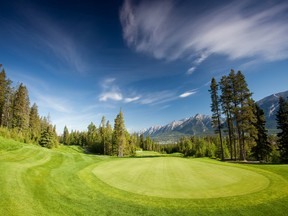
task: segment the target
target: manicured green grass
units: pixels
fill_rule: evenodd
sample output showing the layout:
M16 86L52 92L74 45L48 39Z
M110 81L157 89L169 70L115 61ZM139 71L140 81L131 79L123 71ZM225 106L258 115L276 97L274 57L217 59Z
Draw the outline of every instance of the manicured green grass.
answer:
M157 156L161 156L162 155L158 152L152 151L136 151L136 156L141 157Z
M161 157L127 158L120 159L116 158L81 154L77 149L64 147L56 150L52 150L8 140L0 137L0 215L287 215L288 207L288 165L247 165L231 164L208 159L186 159L179 157Z
M268 187L270 182L265 176L251 170L228 166L224 166L220 163L207 163L203 161L174 157L160 157L158 158L126 159L116 160L109 162L102 163L93 170L93 173L104 182L114 187L137 194L169 198L214 198L240 195L252 193L262 190Z

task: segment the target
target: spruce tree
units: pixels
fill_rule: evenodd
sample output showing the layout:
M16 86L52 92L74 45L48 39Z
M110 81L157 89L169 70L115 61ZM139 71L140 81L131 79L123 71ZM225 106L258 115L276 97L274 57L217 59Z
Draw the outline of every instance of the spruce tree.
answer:
M28 92L26 86L25 86L21 83L18 88L15 94L13 106L13 116L12 123L13 128L18 128L20 131L28 129L29 123L29 115L30 111L29 98Z
M103 149L103 154L106 155L107 153L107 139L106 124L106 119L104 115L101 120L101 124L99 130L100 130L101 142Z
M94 150L94 152L98 150L97 147L98 147L97 145L99 140L99 136L97 128L92 121L88 126L87 138L87 142L88 148L90 148L93 152Z
M38 108L36 104L34 103L30 110L29 119L29 127L31 139L33 141L37 141L39 138L41 129L40 124L40 118L38 112Z
M219 102L218 89L218 85L215 79L216 78L212 78L210 87L211 101L212 121L212 126L214 127L215 131L215 132L219 134L221 150L221 159L224 160L224 155L222 138L221 123L221 113L219 105L220 101Z
M55 147L57 146L54 135L53 129L49 126L46 126L48 127L43 130L42 129L41 136L39 142L39 144L43 147L50 148L50 149Z
M108 155L112 155L112 142L113 130L111 125L109 121L107 121L106 126L107 139L106 142L106 154Z
M63 132L63 144L68 145L69 145L69 132L67 126L65 125Z
M2 67L2 65L0 65L0 100L0 126L5 126L4 123L4 119L2 118L8 117L3 115L7 114L5 112L5 105L8 101L10 99L9 97L11 81L8 79L7 79L5 70Z
M286 102L283 97L280 97L279 100L279 108L276 114L277 127L280 131L281 132L277 133L278 139L278 144L280 152L281 160L283 162L288 162L288 103L287 99Z
M13 87L9 86L8 85L7 93L3 109L2 120L2 126L6 127L10 129L12 128L13 124L13 106L14 102L15 90Z
M268 140L268 132L265 126L265 124L266 124L264 111L258 106L260 105L255 104L255 108L254 111L256 118L256 122L254 125L257 131L257 133L254 137L256 144L251 150L252 150L252 155L258 160L264 160L268 161L268 158L272 151L271 143Z
M122 110L120 110L120 112L115 119L114 127L113 140L114 153L115 155L115 152L118 157L122 157L124 156L124 152L126 145L126 132Z

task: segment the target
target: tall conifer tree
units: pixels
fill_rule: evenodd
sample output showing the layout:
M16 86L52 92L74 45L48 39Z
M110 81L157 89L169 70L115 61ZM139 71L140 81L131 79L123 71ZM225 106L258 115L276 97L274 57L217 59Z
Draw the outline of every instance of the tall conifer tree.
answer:
M7 79L5 70L2 67L2 63L0 66L0 101L0 126L4 126L4 119L2 118L5 118L5 105L7 102L9 98L9 93L11 82L9 79Z
M224 155L222 138L221 123L221 112L219 104L220 103L218 93L218 85L215 79L216 78L212 78L210 87L211 101L212 120L212 124L215 130L215 132L219 134L221 150L221 159L224 160Z
M13 108L13 126L14 128L18 128L20 130L24 130L28 129L29 123L29 121L30 105L28 92L26 86L25 86L21 83L18 88L15 94Z
M40 123L40 118L38 112L38 108L36 104L34 103L30 110L29 119L29 127L31 139L34 141L37 141L40 135L41 130Z
M229 143L230 150L230 154L231 160L233 157L233 148L234 150L234 158L236 161L237 155L237 148L234 133L233 116L232 112L233 108L232 103L232 86L227 76L223 76L221 79L220 84L221 93L220 100L222 108L223 113L226 117L226 123L228 131Z
M256 146L252 147L252 153L256 158L258 160L264 160L268 161L268 157L272 151L271 143L268 140L268 132L265 126L265 124L266 124L264 111L255 103L255 110L254 110L256 118L255 128L257 129L257 133L254 137L256 144Z
M101 120L101 122L99 130L100 130L101 142L103 149L103 154L106 155L107 153L107 136L106 123L106 119L104 115Z
M112 155L112 142L113 130L111 125L109 121L107 121L106 125L107 139L106 144L107 148L106 149L107 155Z
M279 100L279 108L277 114L276 112L277 129L281 130L280 131L277 135L278 137L278 144L280 152L281 157L281 161L286 162L288 162L288 103L287 99L286 102L283 97L280 97Z
M67 145L71 144L69 142L69 131L66 125L65 125L63 133L63 144Z
M114 129L113 139L114 149L115 153L117 153L118 157L123 157L124 155L124 150L126 146L126 132L122 110L120 110L120 112L117 116L115 120Z

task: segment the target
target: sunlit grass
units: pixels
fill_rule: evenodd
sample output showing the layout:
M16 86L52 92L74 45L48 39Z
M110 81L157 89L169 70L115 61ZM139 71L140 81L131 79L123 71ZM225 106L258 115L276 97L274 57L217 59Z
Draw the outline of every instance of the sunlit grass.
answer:
M122 159L89 155L78 153L78 148L65 146L60 149L52 150L12 141L0 137L0 215L286 215L288 208L288 165L248 165L230 164L207 159L186 159L175 157L126 158ZM107 174L116 179L114 183L109 180ZM142 190L144 186L149 193L145 195ZM228 187L224 196L225 190L218 189L222 187ZM185 197L179 198L179 194ZM210 193L209 190L215 191Z

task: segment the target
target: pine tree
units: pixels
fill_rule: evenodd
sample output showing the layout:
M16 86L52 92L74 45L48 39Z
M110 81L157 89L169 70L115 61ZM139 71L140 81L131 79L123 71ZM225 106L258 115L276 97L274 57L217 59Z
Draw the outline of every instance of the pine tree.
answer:
M252 147L252 155L258 160L264 160L268 161L268 156L271 154L272 150L271 144L268 140L268 132L265 126L265 124L266 124L264 111L256 104L255 103L255 108L254 112L257 120L255 124L254 125L257 130L257 134L254 137L256 144L256 146Z
M92 121L88 126L87 138L87 142L88 148L90 148L92 151L97 152L98 148L99 136L97 128Z
M279 108L276 114L277 127L280 131L281 132L277 133L278 139L278 144L280 152L282 162L288 162L288 101L283 99L283 97L280 97L279 100Z
M63 132L63 144L68 145L69 145L69 132L67 126L65 125Z
M251 98L252 94L248 88L244 75L239 70L236 75L232 69L228 77L228 83L231 88L232 96L229 103L232 105L231 114L233 121L235 129L236 129L239 146L240 160L246 160L246 141L256 133L256 132L253 122L254 124L256 120L253 111L254 102Z
M215 79L216 78L212 78L210 88L211 98L212 104L211 102L212 120L212 124L215 130L215 132L219 134L221 150L221 159L224 160L224 155L222 138L222 134L221 127L222 129L221 122L221 113L219 105L220 101L219 102L218 89L218 85Z
M144 134L141 134L140 137L139 143L139 147L143 150L145 150L144 147Z
M7 94L6 101L5 101L3 109L2 120L2 124L3 126L8 128L11 129L13 125L13 106L14 102L15 90L13 87L9 86L8 85Z
M236 126L238 134L239 143L240 151L240 159L242 160L246 160L246 147L247 149L246 143L251 137L255 136L256 131L255 126L256 118L253 111L254 109L254 102L251 97L252 95L245 80L245 76L240 72L242 71L238 71L234 78L233 82L234 90L234 96L235 96L233 101L235 106L234 107L234 113L236 122Z
M37 141L39 138L41 129L40 124L40 118L38 112L38 108L36 104L34 103L30 110L29 119L29 127L31 140L37 142Z
M13 108L13 115L12 124L13 128L18 128L20 131L28 129L29 123L29 115L30 111L29 98L28 92L26 87L21 83L18 88L15 94Z
M220 84L221 93L220 100L223 113L226 117L226 125L227 125L229 141L230 153L231 161L233 158L233 152L234 154L234 158L236 161L237 155L237 148L234 133L233 116L232 112L233 108L232 103L232 86L230 81L228 77L227 76L223 76L221 79ZM234 149L234 153L233 151Z
M106 126L107 139L106 142L106 151L107 155L112 155L112 142L113 130L111 125L109 121L107 121Z
M115 119L114 130L113 138L114 150L114 155L115 153L119 156L117 157L122 157L124 156L124 152L126 145L126 132L122 110L120 110L120 112Z
M0 126L5 126L3 120L5 112L4 109L5 109L5 105L7 102L9 98L9 96L11 81L8 79L7 79L5 70L2 68L2 64L0 64L0 99Z
M107 139L106 124L106 119L104 115L101 120L101 124L99 130L100 130L101 142L103 149L103 154L106 155L107 153Z
M54 133L52 128L49 125L48 127L43 130L42 129L41 136L39 142L39 143L42 147L51 148L49 149L56 147L57 145L55 141Z

